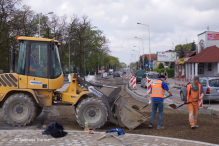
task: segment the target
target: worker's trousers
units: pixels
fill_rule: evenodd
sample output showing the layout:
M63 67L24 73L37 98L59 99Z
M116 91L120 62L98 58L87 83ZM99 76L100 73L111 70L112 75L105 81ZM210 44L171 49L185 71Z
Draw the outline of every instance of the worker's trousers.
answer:
M155 116L157 111L157 107L159 110L158 121L157 126L159 127L163 126L161 125L162 121L163 113L163 108L164 104L163 106L163 101L152 101L152 112L150 120L150 124L152 125L154 121Z
M199 104L195 103L196 104L191 103L191 104L186 105L188 106L189 114L189 119L190 125L195 125L197 122L197 118L199 106Z

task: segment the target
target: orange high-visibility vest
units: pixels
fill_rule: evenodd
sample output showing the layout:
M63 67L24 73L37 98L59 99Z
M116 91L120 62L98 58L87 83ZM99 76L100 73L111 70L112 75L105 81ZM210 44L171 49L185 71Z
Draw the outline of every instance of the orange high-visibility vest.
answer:
M188 84L190 85L187 85L187 102L189 102L189 98L193 98L194 97L190 97L191 93L190 90L191 92L192 84ZM198 89L199 87L198 93L199 97L197 98L200 98L201 94L201 84L198 84ZM202 100L198 101L198 103L202 102L200 101ZM195 98L194 100L196 100Z
M34 62L35 65L36 63L36 57L32 57L34 56L31 54L30 55L32 58ZM30 71L37 71L31 67L33 66L30 66Z
M160 98L164 98L165 91L162 87L162 82L164 81L158 80L153 83L152 84L152 89L151 98L156 97Z

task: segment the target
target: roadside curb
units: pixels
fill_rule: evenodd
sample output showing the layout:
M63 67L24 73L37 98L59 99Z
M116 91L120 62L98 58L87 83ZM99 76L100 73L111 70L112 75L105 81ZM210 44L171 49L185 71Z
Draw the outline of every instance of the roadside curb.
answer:
M147 98L136 94L137 93L133 93L135 92L128 89L128 84L126 84L125 87L125 91L130 94L133 98L139 101L144 103L148 103L149 101Z
M149 102L149 99L145 98L148 96L146 95L145 97L138 95L132 91L128 89L128 84L126 84L125 87L125 91L128 93L135 99L142 102L147 103ZM209 109L199 108L199 113L211 115L215 114L218 115L219 113L219 112L214 110L210 108ZM176 110L184 111L188 111L188 110L187 106L183 106L178 109ZM164 103L164 107L169 109L173 109L168 105L171 103ZM181 104L176 104L179 105Z

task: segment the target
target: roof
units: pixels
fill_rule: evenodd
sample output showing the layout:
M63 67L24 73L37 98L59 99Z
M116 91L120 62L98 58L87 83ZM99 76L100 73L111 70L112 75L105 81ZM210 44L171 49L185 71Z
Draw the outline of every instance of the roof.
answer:
M205 31L199 34L198 35L198 36L203 34L207 32L214 33L219 33L219 32L211 31Z
M219 52L219 48L215 45L214 46L208 47L199 53L197 54L186 62L187 63L202 63L209 62L207 63L214 62L219 62L219 58L218 56Z
M18 38L16 39L21 40L26 40L39 41L47 41L52 42L50 41L59 42L56 40L45 38L31 37L22 36L18 36Z
M197 52L195 51L191 51L190 53L183 57L184 58L190 57L191 56L195 54Z
M156 60L157 60L157 54L151 54L151 60L151 61ZM146 56L149 61L150 56L149 58L149 56L150 54L144 54L144 56Z

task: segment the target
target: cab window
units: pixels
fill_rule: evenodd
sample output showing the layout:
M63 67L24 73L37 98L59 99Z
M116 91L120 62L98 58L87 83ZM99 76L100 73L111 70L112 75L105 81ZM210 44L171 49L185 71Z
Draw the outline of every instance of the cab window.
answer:
M29 73L30 76L33 76L45 78L47 77L48 61L48 46L47 42L32 42L30 46L30 56Z
M59 54L58 47L57 45L54 45L54 49L52 49L52 78L56 78L60 76L62 74L62 70L61 67Z
M20 47L18 61L17 73L23 75L25 74L25 66L26 52L26 41L22 41L21 43L20 41Z

